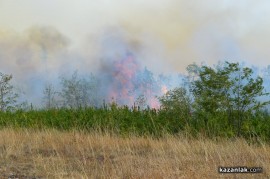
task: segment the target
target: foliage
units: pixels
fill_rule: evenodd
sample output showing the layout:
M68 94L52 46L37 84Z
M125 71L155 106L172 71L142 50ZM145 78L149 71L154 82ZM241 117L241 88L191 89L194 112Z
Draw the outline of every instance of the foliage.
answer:
M204 122L203 126L207 126L211 122L210 120L216 116L221 115L223 119L226 115L228 121L225 124L232 126L236 129L238 136L241 135L241 131L245 120L248 116L257 111L268 104L269 104L269 101L262 102L257 99L260 97L269 95L268 93L264 93L263 80L260 76L254 78L252 69L247 67L240 67L239 63L232 63L226 62L215 68L213 68L206 66L197 67L197 79L191 82L191 90L194 96L194 108L197 114L197 118L201 118Z
M190 98L187 94L187 91L183 88L179 87L181 88L176 88L172 90L170 90L164 95L160 97L159 98L161 104L161 108L170 118L174 118L178 119L179 123L183 126L188 124L190 119L191 113L191 102Z
M44 110L34 110L24 111L20 110L12 112L0 112L0 128L6 127L17 128L23 128L44 129L51 128L61 130L77 130L88 131L96 130L110 132L125 136L132 135L147 136L160 137L168 134L175 135L179 133L184 133L194 137L203 135L203 136L212 138L221 137L235 137L236 133L230 128L226 127L226 118L222 118L222 115L214 116L209 120L207 128L203 126L200 119L196 122L192 121L186 123L184 118L174 116L167 111L163 110L150 109L138 110L138 108L129 108L126 106L118 106L114 103L103 108L95 108L91 107L87 108L69 109L64 108ZM270 114L262 111L258 111L247 118L244 122L242 136L248 139L260 138L266 141L270 141Z
M92 130L109 131L124 135L136 134L137 135L148 135L159 137L168 134L173 134L184 133L195 137L201 135L212 138L221 137L232 137L241 136L251 140L259 138L270 142L270 112L262 108L269 104L268 100L261 101L270 94L265 92L263 85L263 79L259 76L255 76L251 68L243 67L236 63L225 62L214 67L192 64L187 68L189 75L186 79L184 86L180 86L169 91L162 96L158 97L161 105L160 109L151 109L147 107L148 98L153 96L153 90L164 83L155 80L152 73L147 69L137 74L137 79L133 93L135 96L134 106L130 107L126 106L120 106L114 101L110 104L103 103L100 96L102 89L99 83L99 79L93 75L88 78L80 77L76 71L70 78L61 78L61 89L57 92L52 85L46 86L44 90L44 99L45 109L34 110L33 106L28 104L17 108L17 110L7 110L15 107L16 97L13 87L10 83L12 76L1 74L0 91L1 102L0 121L0 127L31 128L43 129L46 128L55 128L61 130L83 130L88 131ZM165 77L160 76L160 79L165 79Z
M3 111L14 109L17 101L16 100L18 96L15 92L14 94L14 89L13 85L10 84L11 78L12 80L12 75L10 75L4 74L0 72L0 110Z
M55 98L57 94L57 93L52 85L53 84L49 84L47 85L46 85L44 90L43 93L44 94L43 101L45 104L45 108L48 109L54 108L57 107L57 103Z
M61 82L62 88L60 92L60 96L62 97L62 106L64 107L75 108L91 106L95 106L100 105L99 102L100 101L98 93L98 86L97 79L92 74L88 79L84 78L79 78L77 71L73 73L73 74L70 79L62 77Z

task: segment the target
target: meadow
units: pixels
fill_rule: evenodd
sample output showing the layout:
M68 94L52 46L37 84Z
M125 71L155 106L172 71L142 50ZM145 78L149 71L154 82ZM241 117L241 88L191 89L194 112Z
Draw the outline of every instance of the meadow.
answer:
M151 137L144 137L132 136L124 137L106 132L93 131L89 133L81 132L76 130L72 131L62 131L51 129L38 130L28 129L19 129L5 128L0 131L0 178L114 178L144 178L146 179L151 178L155 179L164 178L264 178L270 178L270 146L264 143L256 144L250 144L246 140L239 138L233 140L227 139L223 139L218 141L203 138L191 139L181 135L168 135L158 139ZM259 167L263 167L263 172L254 174L222 174L218 173L218 166L238 166Z
M196 128L197 124L181 122L181 117L167 115L166 111L154 109L145 109L112 106L101 108L58 109L0 112L0 178L7 178L156 178L259 178L265 178L270 177L270 146L266 136L256 136L244 135L240 137L226 135L222 136L214 132L210 125L206 128ZM262 167L264 172L257 174L218 174L218 166L235 166ZM192 121L192 116L188 119Z
M269 52L270 22L267 18L270 14L270 0L255 1L250 0L240 1L186 1L182 0L128 1L123 0L69 1L52 0L42 1L16 1L0 0L0 179L81 178L108 179L138 179L185 178L189 179L214 178L270 178L270 75ZM260 167L259 173L220 173L218 167Z
M73 109L69 108L65 108L21 110L0 112L0 128L4 128L8 127L12 128L49 129L56 129L62 131L66 131L75 130L89 132L94 131L105 131L124 136L134 135L137 136L149 136L158 138L168 134L171 135L183 134L187 136L196 138L201 136L212 139L221 138L229 138L242 137L251 142L261 140L267 143L270 141L270 116L268 112L264 111L257 111L256 113L248 115L241 126L241 135L237 135L237 130L233 124L229 123L226 115L222 112L208 118L207 124L197 115L189 113L186 114L176 109L171 110L165 109L150 109L152 108L141 109L135 106L131 107L125 106L118 106L114 103L98 108L91 107Z
M44 90L44 106L40 108L32 105L15 104L17 95L12 92L13 88L9 83L13 76L2 74L2 82L0 106L0 162L1 178L163 178L270 178L270 118L269 107L270 101L263 85L263 79L259 76L254 78L252 69L240 67L239 63L233 63L225 62L224 66L213 69L207 66L200 67L193 64L189 67L189 72L196 72L197 76L185 86L181 86L167 91L164 95L157 97L151 92L147 95L154 83L150 72L146 71L150 80L145 80L134 83L132 79L129 86L125 82L113 84L117 96L124 98L107 103L97 98L96 92L104 88L99 88L74 74L71 79L62 79L62 89L58 92L54 91L52 85ZM228 167L262 167L262 172L258 174L221 174L217 171L219 166ZM143 92L132 105L131 95L127 87L134 87L133 92L137 92L136 84ZM106 94L100 95L106 98Z

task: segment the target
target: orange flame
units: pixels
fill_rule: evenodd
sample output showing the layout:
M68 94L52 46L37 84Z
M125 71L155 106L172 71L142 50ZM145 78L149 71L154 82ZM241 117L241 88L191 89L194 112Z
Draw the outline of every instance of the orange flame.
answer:
M167 86L163 85L161 88L161 90L162 94L166 94L168 91L168 90Z

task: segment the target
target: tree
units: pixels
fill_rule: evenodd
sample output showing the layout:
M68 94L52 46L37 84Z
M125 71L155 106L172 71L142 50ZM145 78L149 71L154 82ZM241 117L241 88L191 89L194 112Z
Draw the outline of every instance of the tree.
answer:
M62 86L61 96L63 99L63 105L72 108L77 108L82 106L82 92L80 88L81 86L81 81L78 77L77 70L76 73L75 71L70 79L68 79L63 77L61 82Z
M264 92L263 80L260 76L254 77L252 69L247 67L240 67L239 63L232 63L226 62L223 64L221 64L215 68L213 68L206 66L201 66L199 69L197 79L191 83L191 90L194 96L194 107L198 114L204 119L205 125L207 125L210 116L214 116L220 113L226 114L228 119L228 123L236 128L237 133L238 137L241 133L241 129L244 121L247 115L255 111L260 109L269 103L269 101L262 102L258 100L259 97L266 96L270 94Z
M55 98L57 93L53 87L52 84L47 84L49 85L46 85L44 90L43 93L44 95L43 100L45 104L46 109L50 109L56 107L56 102Z
M91 74L86 78L82 78L81 81L81 86L80 86L82 94L83 100L84 101L82 101L85 106L92 106L99 107L102 105L102 101L100 93L101 93L100 89L100 85L99 81L100 81L95 75Z
M153 104L158 101L156 97L156 94L157 96L159 92L158 89L158 84L155 78L153 73L145 67L144 70L138 72L133 82L134 83L134 87L133 92L135 93L136 99L136 103L138 102L143 106L139 106L145 109L146 105L150 105L152 107L151 105L155 105Z
M147 100L145 96L143 95L139 95L136 100L135 102L135 106L136 104L138 108L141 109L145 109L147 106Z
M188 97L187 92L184 88L180 87L172 90L170 90L165 94L163 96L159 97L159 100L161 104L161 109L171 116L176 118L182 121L182 124L188 124L191 112L191 100L189 96Z
M98 83L96 78L92 75L87 79L83 78L79 78L77 71L75 72L74 72L70 79L66 78L63 77L61 82L62 86L62 91L61 89L60 96L62 97L63 101L63 106L73 108L85 107L90 106L94 106L101 105L99 101L100 101L98 91Z
M13 85L10 84L11 78L12 80L12 75L10 75L4 74L0 72L0 110L3 111L9 110L15 108L16 100L18 96L18 94L14 93L14 89Z
M267 66L267 67L263 69L263 73L264 85L267 91L270 91L270 65ZM269 113L270 111L270 105L267 105L266 107L266 111L267 109Z

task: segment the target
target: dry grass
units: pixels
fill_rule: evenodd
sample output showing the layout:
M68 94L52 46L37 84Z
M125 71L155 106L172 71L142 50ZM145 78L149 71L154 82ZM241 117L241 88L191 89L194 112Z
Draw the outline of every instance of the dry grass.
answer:
M125 138L93 132L92 134L85 134L78 132L61 132L53 130L43 131L19 130L5 129L0 131L0 178L82 178L170 178L231 178L235 177L240 178L270 178L270 145L250 145L245 141L240 139L233 141L224 140L224 141L216 142L209 140L189 140L183 137L168 137L158 140L157 139L133 137ZM264 172L261 174L228 174L222 175L217 172L218 166L234 166L263 167Z

